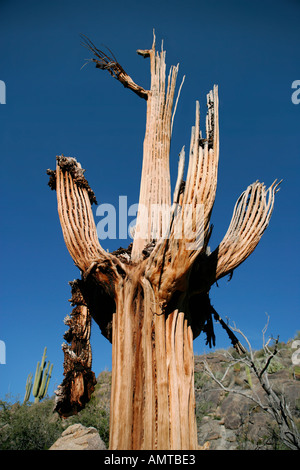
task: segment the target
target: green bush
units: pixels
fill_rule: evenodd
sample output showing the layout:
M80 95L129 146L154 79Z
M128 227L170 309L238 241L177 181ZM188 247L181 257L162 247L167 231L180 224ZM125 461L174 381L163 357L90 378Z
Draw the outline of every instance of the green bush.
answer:
M93 427L97 429L101 438L108 448L109 434L109 410L98 397L92 396L91 400L81 412L76 415L63 420L59 417L57 413L53 413L54 404L54 400L50 398L44 400L38 403L24 403L16 402L12 404L8 401L0 401L0 450L46 450L50 448L68 426L76 423L80 423L84 426L89 427Z
M32 404L21 404L17 402L13 404L2 401L0 403L0 450L47 450L59 437L63 429L61 422L57 416L53 415L53 400L47 399L40 403Z

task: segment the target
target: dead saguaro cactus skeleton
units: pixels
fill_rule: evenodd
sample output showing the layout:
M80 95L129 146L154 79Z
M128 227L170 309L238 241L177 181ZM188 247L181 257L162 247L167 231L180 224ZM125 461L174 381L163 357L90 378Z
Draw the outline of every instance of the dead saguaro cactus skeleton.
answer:
M150 58L151 88L146 90L136 84L115 60L96 48L92 42L84 37L85 44L94 54L92 61L146 101L147 113L138 214L132 246L109 253L103 249L99 242L91 207L96 198L84 177L84 171L74 158L58 156L55 171L48 170L51 188L56 189L59 216L65 242L70 254L81 273L81 278L72 284L72 301L76 311L66 320L70 328L65 337L72 345L64 345L65 359L65 379L58 391L57 410L63 417L81 409L90 397L95 381L91 368L91 354L89 340L91 316L97 322L102 333L112 344L112 380L110 422L110 449L197 449L197 437L195 411L193 341L202 331L206 333L208 342L214 341L212 319L220 320L235 347L241 347L231 330L220 318L210 303L209 289L217 280L230 273L253 252L269 222L278 186L275 181L269 189L259 182L250 185L237 201L228 231L216 250L210 253L207 248L211 230L210 220L216 192L219 151L218 90L215 85L207 96L206 136L202 137L200 129L200 109L197 101L195 123L192 129L187 174L184 182L185 150L180 151L177 180L172 200L170 183L169 156L173 121L181 86L173 107L178 66L172 67L166 80L165 51L155 52L155 35L152 49L137 51L140 55Z

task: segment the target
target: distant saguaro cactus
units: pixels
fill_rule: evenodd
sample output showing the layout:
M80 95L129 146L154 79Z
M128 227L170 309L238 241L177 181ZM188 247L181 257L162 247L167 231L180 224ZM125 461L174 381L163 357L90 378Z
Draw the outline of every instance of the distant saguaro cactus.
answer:
M41 364L39 361L37 364L35 376L33 386L32 392L35 399L35 403L38 402L44 398L47 392L53 368L53 364L50 365L50 361L49 360L46 366L46 353L47 349L45 346Z
M29 400L32 389L32 381L33 375L32 373L28 373L30 374L28 375L25 387L25 394L23 403L25 403Z

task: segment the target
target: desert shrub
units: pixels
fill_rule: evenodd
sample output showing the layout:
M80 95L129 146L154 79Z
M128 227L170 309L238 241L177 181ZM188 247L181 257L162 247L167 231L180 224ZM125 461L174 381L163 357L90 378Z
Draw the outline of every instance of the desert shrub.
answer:
M195 372L194 375L194 383L195 389L200 389L204 387L209 381L209 377L205 373L201 372Z
M197 425L199 426L204 416L205 416L209 413L213 406L213 405L211 402L198 399L197 401L196 399L196 406L195 410Z
M101 404L97 398L93 396L91 400L81 412L76 415L63 420L60 419L57 413L53 413L54 403L54 399L47 399L35 404L30 403L22 404L16 402L12 404L8 401L0 401L0 450L47 450L61 435L64 430L69 426L76 423L81 423L83 426L96 428L105 444L108 446L109 436L109 410Z
M19 402L13 403L2 401L0 403L0 450L47 450L60 435L63 429L61 422L53 413L53 400L48 399L39 403L33 404L20 404Z
M76 415L62 420L57 413L53 413L54 405L54 398L45 399L38 403L29 403L22 404L18 401L0 401L0 450L45 450L50 448L68 426L79 423L86 427L93 427L97 429L102 440L108 447L109 435L109 393L102 393L101 383L96 385L96 389L90 401L82 411ZM105 375L106 383L108 380Z

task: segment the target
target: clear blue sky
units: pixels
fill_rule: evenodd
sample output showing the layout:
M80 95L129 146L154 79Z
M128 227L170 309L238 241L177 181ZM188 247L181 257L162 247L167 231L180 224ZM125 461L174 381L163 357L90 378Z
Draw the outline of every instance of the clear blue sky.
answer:
M54 367L49 393L62 381L64 318L71 310L69 281L79 277L63 241L56 208L56 195L48 187L47 167L54 169L56 154L76 156L86 170L86 176L100 203L111 203L117 206L119 195L128 195L128 205L138 201L146 109L145 102L108 75L90 65L80 69L89 54L80 44L80 33L87 34L99 47L104 44L112 50L121 64L137 83L147 88L149 84L149 62L136 54L136 49L151 48L153 27L159 44L163 38L167 54L167 66L180 62L179 79L186 77L175 119L170 161L174 185L179 151L183 145L189 146L190 129L194 122L195 100L199 99L204 118L206 94L215 83L219 85L220 111L220 161L217 194L212 219L214 231L210 247L215 248L226 232L236 200L245 188L257 179L269 186L275 178L284 180L276 201L270 224L254 254L236 270L231 281L224 279L210 291L212 303L221 316L236 322L258 349L261 345L261 332L266 320L265 311L270 315L269 334L278 335L283 342L294 337L299 328L299 238L300 105L291 103L291 83L300 78L300 2L296 0L206 1L202 0L100 1L93 0L77 1L0 0L0 79L6 83L6 105L0 105L1 208L0 339L6 344L6 364L0 364L0 398L9 393L22 399L28 372L33 372L45 346ZM97 375L105 368L111 368L111 347L94 324L92 329L93 369ZM101 245L109 250L128 245L131 240L105 240ZM217 347L229 347L227 335L216 325ZM196 353L205 350L204 336L200 336L194 343Z

